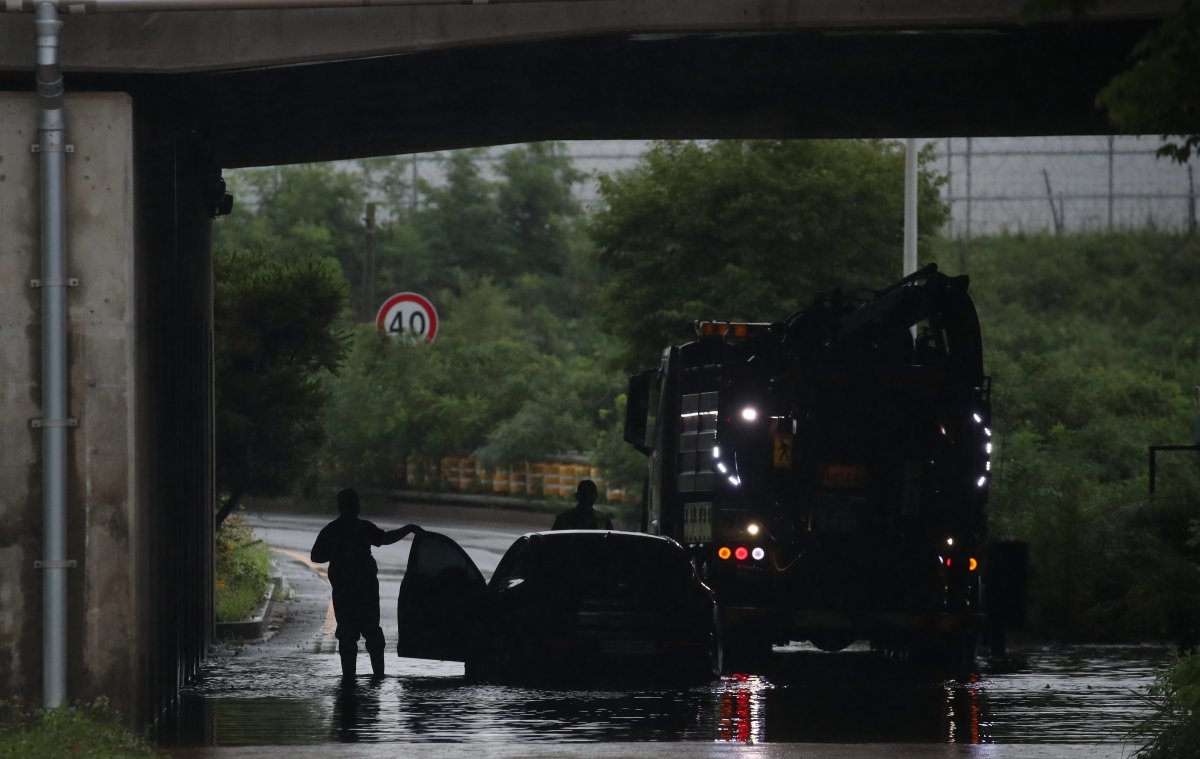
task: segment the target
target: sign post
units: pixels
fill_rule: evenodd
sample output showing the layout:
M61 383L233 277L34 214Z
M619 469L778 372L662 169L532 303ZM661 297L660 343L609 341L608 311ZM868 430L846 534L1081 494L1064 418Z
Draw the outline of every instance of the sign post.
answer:
M411 292L403 292L390 296L378 311L376 322L379 331L395 338L404 337L413 342L422 341L432 343L436 336L438 328L438 315L432 303L425 296Z

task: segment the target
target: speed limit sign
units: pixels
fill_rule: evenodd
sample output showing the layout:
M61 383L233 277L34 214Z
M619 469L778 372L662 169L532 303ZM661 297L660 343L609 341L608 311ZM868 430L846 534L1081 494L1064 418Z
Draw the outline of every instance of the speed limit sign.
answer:
M437 334L438 324L437 312L430 301L422 295L411 292L402 292L389 297L379 310L376 321L378 330L393 337L403 337L413 341L433 342Z

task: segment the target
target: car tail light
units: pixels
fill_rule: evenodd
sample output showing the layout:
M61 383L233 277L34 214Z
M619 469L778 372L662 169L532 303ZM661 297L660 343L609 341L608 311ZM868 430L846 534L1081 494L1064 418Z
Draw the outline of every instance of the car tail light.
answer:
M738 546L734 552L735 558L739 561L745 561L749 555L749 551L743 546Z
M728 560L732 554L732 552L730 548L726 546L723 546L718 549L717 554L719 559L724 560Z

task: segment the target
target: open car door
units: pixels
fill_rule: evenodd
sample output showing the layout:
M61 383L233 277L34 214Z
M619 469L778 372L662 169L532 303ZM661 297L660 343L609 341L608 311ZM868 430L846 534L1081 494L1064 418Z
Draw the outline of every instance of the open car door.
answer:
M475 636L480 634L479 623L485 600L486 582L475 564L457 543L444 535L432 532L421 532L416 534L398 596L398 655L404 657L465 661Z

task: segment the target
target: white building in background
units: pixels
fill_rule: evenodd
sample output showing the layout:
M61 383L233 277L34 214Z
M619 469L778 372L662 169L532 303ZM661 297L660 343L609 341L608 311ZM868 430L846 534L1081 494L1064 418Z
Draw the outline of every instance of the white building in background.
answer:
M1185 167L1154 155L1160 141L1156 136L1134 137L1079 136L1075 137L959 138L932 140L937 156L933 167L948 177L942 193L952 210L946 233L957 238L1010 232L1103 230L1151 227L1179 231L1195 228L1197 215L1195 158ZM575 141L565 143L578 168L590 177L578 190L580 201L589 206L599 202L596 176L634 167L649 143L635 140L612 141ZM414 157L416 174L437 183L440 172L435 153ZM485 152L493 158L506 148L500 145Z

